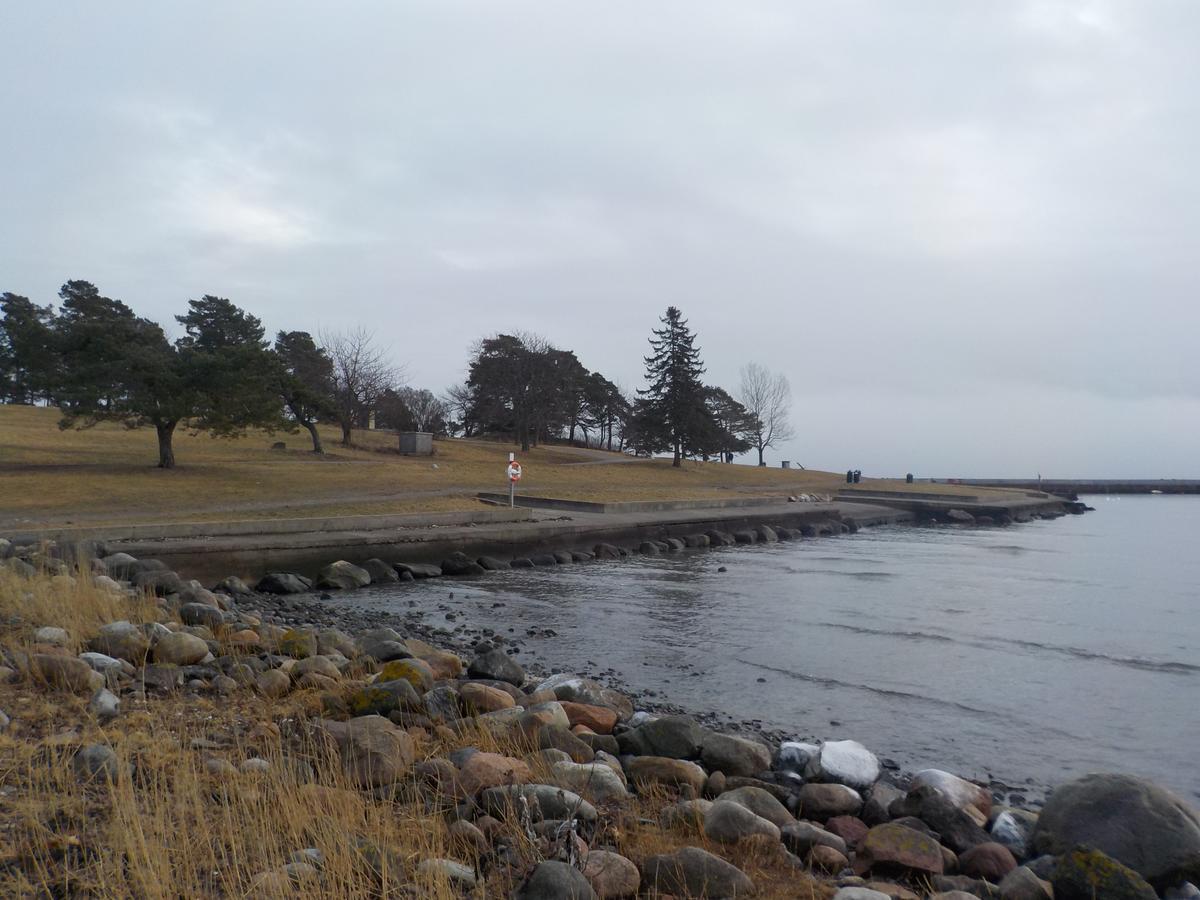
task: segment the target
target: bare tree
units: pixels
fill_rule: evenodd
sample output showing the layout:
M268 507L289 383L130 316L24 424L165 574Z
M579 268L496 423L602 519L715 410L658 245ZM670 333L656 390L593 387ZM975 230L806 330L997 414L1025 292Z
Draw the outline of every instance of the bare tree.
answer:
M334 396L337 417L342 429L342 446L350 447L352 428L363 423L384 391L397 388L403 379L403 369L390 361L385 350L375 345L371 330L360 326L344 332L321 333L320 340L333 364Z
M794 431L789 420L791 401L790 384L783 374L774 375L764 367L752 362L741 368L741 402L752 417L745 436L757 450L759 465L764 466L764 451L794 437Z
M404 388L399 393L412 419L415 430L419 432L428 432L441 427L450 413L447 404L427 389Z
M452 433L458 430L462 431L464 437L468 438L472 436L475 425L471 416L473 405L473 396L471 388L466 384L456 384L447 389L443 401L447 408L447 415L456 418L448 424L453 425Z

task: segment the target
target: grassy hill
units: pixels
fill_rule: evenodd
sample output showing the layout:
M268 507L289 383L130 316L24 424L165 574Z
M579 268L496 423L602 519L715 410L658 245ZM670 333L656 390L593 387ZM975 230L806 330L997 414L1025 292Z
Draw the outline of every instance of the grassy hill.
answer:
M153 430L129 430L112 423L85 430L59 430L56 410L0 405L0 528L47 526L421 512L472 508L477 490L507 491L504 468L513 445L452 439L438 441L434 458L398 456L395 434L357 431L353 449L339 446L340 432L331 427L324 432L328 454L319 457L308 451L307 435L253 432L240 439L217 439L180 430L176 437L177 469L158 470ZM519 455L525 469L520 492L583 500L635 500L696 499L834 491L844 481L843 474L694 462L674 470L668 460L636 460L620 454L550 446ZM276 441L286 441L286 450L271 450ZM897 488L898 482L863 482Z

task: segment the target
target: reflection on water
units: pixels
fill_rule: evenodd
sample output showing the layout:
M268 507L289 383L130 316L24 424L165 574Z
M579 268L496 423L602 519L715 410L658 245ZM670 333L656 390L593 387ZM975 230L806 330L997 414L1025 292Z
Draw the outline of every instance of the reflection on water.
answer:
M802 738L855 738L907 766L938 765L969 775L1048 784L1090 770L1131 770L1156 778L1182 792L1200 795L1200 779L1190 761L1200 741L1200 718L1191 713L1200 695L1200 557L1191 548L1200 523L1200 498L1140 497L1101 506L1086 517L998 529L876 529L841 537L512 572L450 583L434 581L360 591L335 601L403 609L413 599L435 619L448 610L475 628L487 627L521 640L522 654L556 670L593 666L689 707L757 721Z

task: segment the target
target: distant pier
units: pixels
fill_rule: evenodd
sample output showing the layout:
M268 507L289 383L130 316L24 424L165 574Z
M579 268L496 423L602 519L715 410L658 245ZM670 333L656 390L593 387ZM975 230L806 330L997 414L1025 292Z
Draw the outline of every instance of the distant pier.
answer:
M931 483L954 484L1036 490L1063 496L1094 494L1200 494L1200 479L1063 479L1059 478L1037 479L944 479L930 479Z

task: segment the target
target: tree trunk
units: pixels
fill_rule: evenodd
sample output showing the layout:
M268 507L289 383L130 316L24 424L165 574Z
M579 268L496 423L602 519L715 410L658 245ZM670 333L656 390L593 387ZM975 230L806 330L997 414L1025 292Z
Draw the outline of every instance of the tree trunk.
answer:
M764 447L760 445L758 448L758 465L761 467L765 466L764 457Z
M178 421L170 421L168 422L156 423L156 429L159 457L158 467L166 469L175 467L175 460L173 452L173 434Z
M352 420L345 419L341 421L342 435L342 446L349 448L351 445L351 435L353 424Z
M320 435L315 423L311 421L306 421L302 423L309 432L313 443L313 452L317 454L323 454L324 452Z
M673 467L681 467L681 446L679 442L675 442L674 446Z

